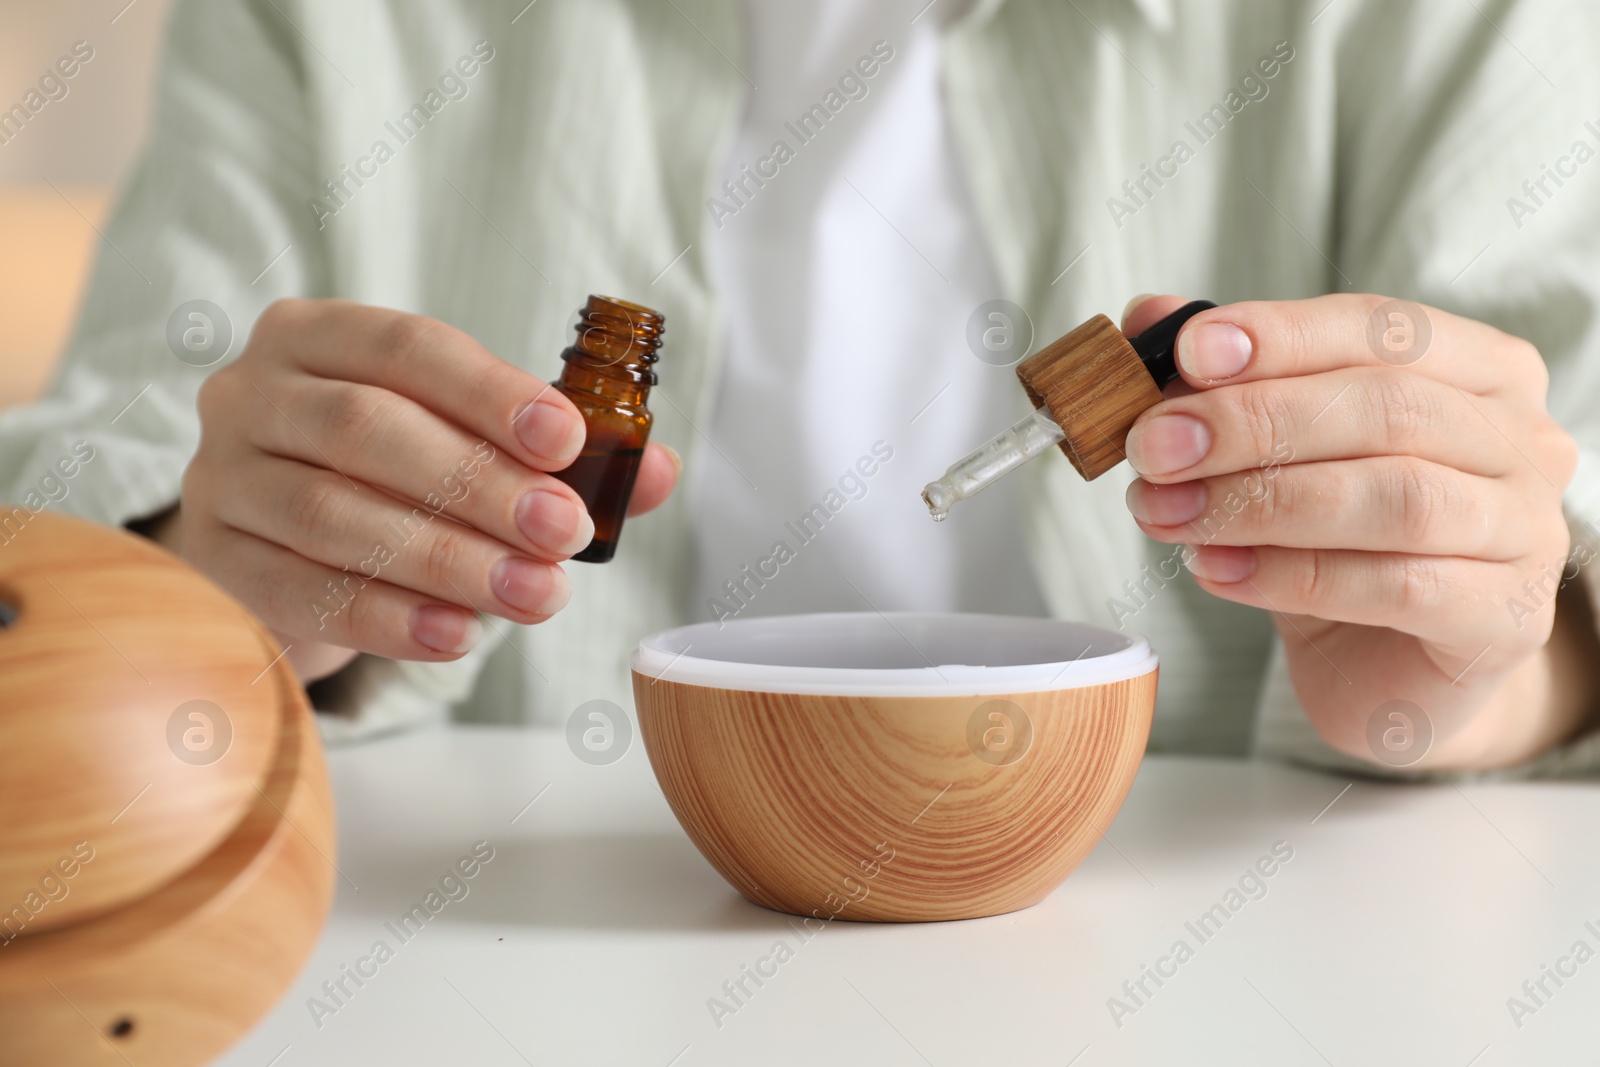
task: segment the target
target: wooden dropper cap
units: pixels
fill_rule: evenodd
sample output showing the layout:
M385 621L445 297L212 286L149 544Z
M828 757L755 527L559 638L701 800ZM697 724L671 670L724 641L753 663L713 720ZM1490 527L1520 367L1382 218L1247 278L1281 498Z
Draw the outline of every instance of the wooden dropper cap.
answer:
M1196 314L1217 305L1207 301L1193 301L1129 340L1106 315L1097 315L1022 362L1015 370L1034 407L1044 406L1065 435L1059 446L1084 479L1091 481L1124 460L1126 434L1141 413L1161 400L1163 387L1179 377L1173 349L1179 329Z

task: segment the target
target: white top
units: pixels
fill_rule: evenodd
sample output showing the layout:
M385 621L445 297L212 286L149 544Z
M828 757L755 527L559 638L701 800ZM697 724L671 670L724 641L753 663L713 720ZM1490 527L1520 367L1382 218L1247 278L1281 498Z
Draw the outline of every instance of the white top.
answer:
M948 464L1012 421L1022 395L1011 368L982 362L967 346L967 320L980 305L1000 294L952 146L941 95L941 19L952 18L962 4L941 4L911 23L926 0L892 2L745 0L746 75L753 84L723 174L735 187L712 190L731 211L707 222L713 276L727 314L727 343L707 455L692 486L698 568L689 617L704 620L824 610L975 610L1037 615L1045 612L1015 515L1014 485L997 486L984 503L935 526L919 499L920 489Z

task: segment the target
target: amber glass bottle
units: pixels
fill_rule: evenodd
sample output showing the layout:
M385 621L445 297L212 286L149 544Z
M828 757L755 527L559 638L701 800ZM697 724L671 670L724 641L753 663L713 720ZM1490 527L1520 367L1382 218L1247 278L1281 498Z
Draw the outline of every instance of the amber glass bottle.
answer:
M584 417L588 434L578 459L554 476L572 487L584 502L596 527L593 541L572 559L600 564L613 558L653 418L645 403L657 377L654 369L664 329L664 317L654 310L619 299L590 295L576 327L578 340L561 354L565 364L556 387L570 399Z

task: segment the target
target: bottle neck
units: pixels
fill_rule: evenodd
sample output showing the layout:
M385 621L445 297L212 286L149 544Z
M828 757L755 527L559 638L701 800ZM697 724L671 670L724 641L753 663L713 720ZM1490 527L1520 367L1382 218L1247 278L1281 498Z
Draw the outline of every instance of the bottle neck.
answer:
M568 394L585 394L624 408L645 408L650 391L650 383L630 380L614 374L586 369L581 362L568 361L563 368L559 381L560 390ZM563 352L563 360L568 357Z
M577 339L561 354L565 365L561 378L563 386L595 393L620 402L642 404L658 378L653 368L658 360L665 320L658 312L629 302L593 295L588 300L576 325Z

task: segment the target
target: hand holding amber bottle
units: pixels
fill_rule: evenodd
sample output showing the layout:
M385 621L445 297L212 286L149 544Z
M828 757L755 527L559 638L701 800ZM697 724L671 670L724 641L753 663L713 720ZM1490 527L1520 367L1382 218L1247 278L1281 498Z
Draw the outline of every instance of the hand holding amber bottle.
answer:
M158 536L239 599L280 636L303 680L329 675L362 651L396 659L453 660L471 649L482 635L477 610L519 623L540 623L565 606L571 589L559 563L590 545L596 531L577 493L550 473L568 467L585 445L584 419L564 393L498 358L460 330L421 316L334 300L286 300L273 304L260 317L240 358L211 375L200 392L201 442L184 478L179 512L160 526ZM669 496L679 463L670 451L654 444L638 453L631 493L622 496L631 514L648 511Z

